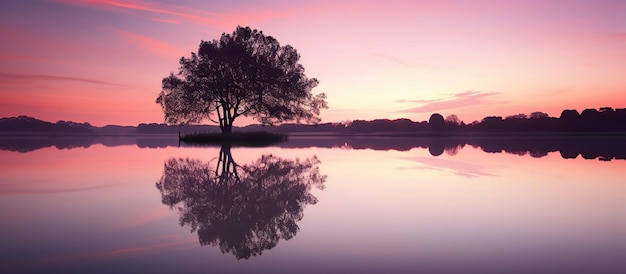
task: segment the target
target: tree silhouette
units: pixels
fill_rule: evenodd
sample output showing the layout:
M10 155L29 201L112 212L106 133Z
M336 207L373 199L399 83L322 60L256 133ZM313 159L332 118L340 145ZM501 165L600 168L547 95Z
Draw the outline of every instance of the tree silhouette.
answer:
M288 240L295 236L299 229L297 222L303 218L304 207L309 204L315 204L318 199L309 192L314 187L323 190L326 176L319 174L319 160L315 157L303 161L283 159L272 155L264 155L251 164L239 165L234 162L230 152L230 147L225 146L221 148L216 168L212 169L209 164L195 159L172 158L166 161L163 175L156 185L162 196L162 203L178 210L180 226L188 225L193 233L197 231L201 245L218 245L223 253L231 253L238 259L248 259L276 246L281 239Z
M438 113L435 113L430 116L428 123L431 129L436 131L444 129L445 125L445 121L442 115Z
M305 76L303 66L298 63L300 56L291 45L281 46L275 38L265 35L260 31L246 27L237 27L232 34L223 33L219 40L201 41L197 54L193 52L189 58L180 58L180 67L177 74L172 73L162 81L162 90L156 101L162 108L167 123L176 124L198 123L208 120L219 124L223 133L231 133L234 120L240 116L251 116L266 126L285 121L291 121L311 123L318 123L320 109L327 108L325 93L314 95L310 92L319 82L314 78L309 79Z
M446 125L456 126L461 125L461 121L458 117L457 115L453 114L446 116L445 121Z
M528 118L529 117L525 114L521 113L519 114L507 116L506 115L505 120L513 120L511 119L520 120L527 120Z
M542 112L537 111L539 112L532 112L529 117L531 119L540 119L547 118L551 117L546 113Z

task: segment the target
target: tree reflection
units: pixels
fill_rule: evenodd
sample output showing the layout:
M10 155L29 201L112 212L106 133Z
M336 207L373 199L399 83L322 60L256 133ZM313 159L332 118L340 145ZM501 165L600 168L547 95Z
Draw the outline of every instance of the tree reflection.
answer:
M308 204L316 204L317 198L310 193L313 187L323 189L327 177L319 173L319 160L315 157L302 161L298 159L292 160L284 159L271 155L265 155L248 165L237 165L231 156L230 147L225 146L220 149L220 155L215 169L211 169L211 164L195 159L172 158L165 162L163 175L156 185L162 196L162 203L179 212L180 226L189 225L192 232L197 232L201 245L218 245L223 253L231 253L238 259L248 259L276 246L280 239L288 240L295 236L299 229L297 222L303 218L304 207Z

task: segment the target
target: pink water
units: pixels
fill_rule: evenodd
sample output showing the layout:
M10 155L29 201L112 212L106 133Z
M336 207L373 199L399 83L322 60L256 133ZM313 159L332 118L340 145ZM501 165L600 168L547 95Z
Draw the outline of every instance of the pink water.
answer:
M250 164L267 154L287 160L317 157L319 161L319 174L327 176L323 189L312 188L309 193L317 198L317 203L305 205L296 235L289 239L280 238L275 246L247 259L239 259L217 246L199 244L199 235L186 224L180 225L179 212L162 203L161 193L155 185L163 175L165 162L170 159L187 158L201 161L213 170L221 149L216 147L189 147L141 148L134 145L108 146L97 144L86 148L60 149L49 147L25 153L0 150L0 269L2 273L31 272L137 273L149 271L156 273L178 272L329 273L558 273L626 273L626 160L606 161L562 158L556 151L540 158L502 153L487 153L471 146L435 157L423 148L414 148L408 151L337 148L232 148L232 158L239 165Z

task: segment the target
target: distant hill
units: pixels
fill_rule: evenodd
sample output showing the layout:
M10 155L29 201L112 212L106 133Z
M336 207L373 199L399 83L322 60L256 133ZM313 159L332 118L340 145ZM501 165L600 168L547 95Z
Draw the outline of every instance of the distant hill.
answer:
M0 118L0 132L14 132L37 133L62 134L94 134L94 127L88 123L78 123L66 121L59 121L55 123L48 122L26 116L17 116L19 117Z

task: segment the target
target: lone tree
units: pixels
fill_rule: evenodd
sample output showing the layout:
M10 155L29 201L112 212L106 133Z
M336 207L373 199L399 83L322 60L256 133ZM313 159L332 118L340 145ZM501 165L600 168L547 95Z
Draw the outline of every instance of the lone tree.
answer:
M313 96L311 90L318 85L318 79L305 77L303 66L298 63L300 56L295 49L289 45L281 46L275 38L265 35L259 30L239 26L232 34L223 33L219 40L201 41L197 54L192 52L190 57L181 57L178 73L172 73L162 80L162 89L156 101L162 107L167 124L179 124L200 123L206 120L218 123L223 133L231 133L233 123L238 116L251 116L265 126L286 121L292 121L318 124L320 109L327 108L324 92Z

